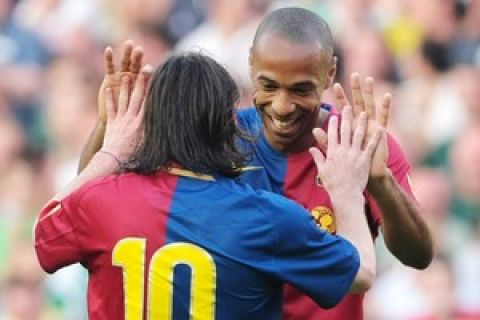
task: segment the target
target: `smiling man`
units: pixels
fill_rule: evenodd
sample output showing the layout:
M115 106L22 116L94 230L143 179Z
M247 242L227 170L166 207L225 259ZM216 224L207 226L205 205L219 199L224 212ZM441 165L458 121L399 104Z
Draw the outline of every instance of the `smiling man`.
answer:
M251 74L255 89L255 101L262 118L264 127L264 133L271 146L277 150L286 153L292 153L303 150L312 145L314 139L310 131L319 124L320 101L323 90L329 87L335 74L336 67L333 61L333 46L331 37L328 37L323 45L313 39L318 37L314 34L302 33L290 30L288 26L283 26L277 31L266 23L258 31L251 52L250 60L251 68ZM321 34L321 29L316 31L312 28L315 33Z
M237 117L239 125L249 132L260 136L254 145L245 145L253 153L249 168L240 179L258 189L264 189L281 194L295 201L310 211L320 227L335 233L335 214L328 193L316 185L322 183L316 179L315 166L308 152L308 148L317 144L311 133L314 127L327 128L329 116L339 113L335 108L322 102L322 92L331 86L336 72L336 60L333 54L333 41L331 32L326 22L314 13L301 8L282 8L267 15L258 28L250 52L250 73L254 88L254 102L256 107L239 111ZM432 257L431 237L414 199L408 180L409 165L397 143L389 136L385 136L382 146L378 148L372 163L369 181L365 191L367 215L372 236L376 237L381 226L387 247L402 263L415 268L422 269L429 265ZM323 320L338 319L359 320L363 318L363 294L349 295L336 307L328 310L320 308L313 301L289 285L284 290L284 319L319 319ZM391 104L390 94L385 96L380 110L376 111L373 95L373 79L367 78L364 91L361 87L359 76L355 74L351 78L353 104L357 117L362 110L368 112L370 120L369 127L385 126ZM349 104L341 87L337 84L334 88L339 108Z

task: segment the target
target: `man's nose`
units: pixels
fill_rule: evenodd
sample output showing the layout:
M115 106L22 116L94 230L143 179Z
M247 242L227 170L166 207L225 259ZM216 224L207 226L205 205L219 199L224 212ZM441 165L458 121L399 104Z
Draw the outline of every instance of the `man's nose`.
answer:
M272 102L272 108L275 115L280 116L284 116L288 115L294 111L296 106L295 105L295 104L291 102L286 94L279 94Z

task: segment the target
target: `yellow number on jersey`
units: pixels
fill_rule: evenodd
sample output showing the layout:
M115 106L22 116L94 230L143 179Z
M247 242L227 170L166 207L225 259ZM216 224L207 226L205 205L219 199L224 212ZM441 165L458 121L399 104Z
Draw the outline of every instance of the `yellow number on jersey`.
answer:
M184 264L191 268L190 315L190 320L210 320L215 318L216 267L212 258L207 251L200 247L189 243L172 243L161 248L154 253L150 263L148 281L148 292L149 298L147 307L148 311L147 319L170 320L172 316L173 278L175 265ZM123 268L125 312L125 320L141 320L143 315L145 258L146 239L137 238L127 238L118 242L112 251L112 265Z

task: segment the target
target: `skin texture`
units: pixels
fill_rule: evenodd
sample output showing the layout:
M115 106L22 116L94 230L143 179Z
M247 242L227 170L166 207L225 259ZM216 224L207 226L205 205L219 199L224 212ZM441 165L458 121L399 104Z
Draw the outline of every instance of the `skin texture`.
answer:
M332 58L319 44L296 44L275 35L266 34L260 38L255 47L251 51L250 61L251 69L251 75L254 86L254 100L261 113L264 124L264 134L271 145L280 152L290 153L304 150L313 144L312 129L320 124L322 119L318 118L320 104L323 91L329 87L335 74L336 68ZM284 127L276 126L276 121L284 122Z

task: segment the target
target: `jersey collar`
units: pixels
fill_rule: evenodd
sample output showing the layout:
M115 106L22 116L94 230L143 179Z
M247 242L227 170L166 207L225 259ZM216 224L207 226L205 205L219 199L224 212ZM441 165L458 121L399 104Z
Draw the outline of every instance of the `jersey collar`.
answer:
M191 178L206 181L216 181L215 177L211 175L197 173L192 171L174 167L171 167L167 169L167 173L178 176Z

